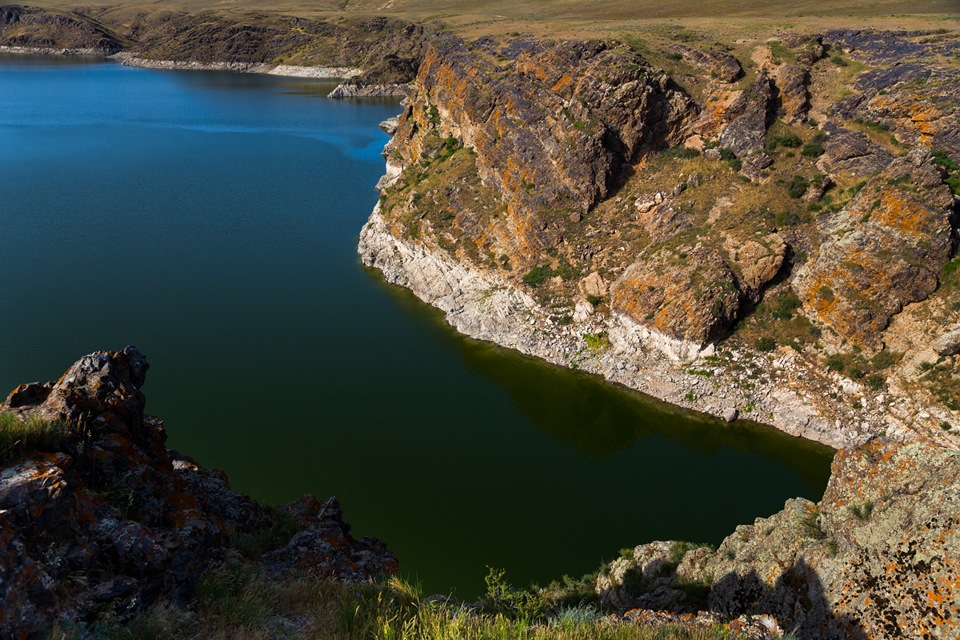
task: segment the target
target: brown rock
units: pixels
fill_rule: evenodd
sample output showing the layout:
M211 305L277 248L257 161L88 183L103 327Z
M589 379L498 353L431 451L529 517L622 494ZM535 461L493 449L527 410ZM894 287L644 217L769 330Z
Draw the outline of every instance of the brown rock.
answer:
M809 83L809 76L807 70L800 66L785 64L776 68L774 75L774 82L776 87L778 107L782 110L784 123L793 124L805 121L810 106L809 102L810 96L807 87Z
M823 230L827 236L817 257L803 265L796 273L793 284L808 314L829 325L844 338L871 349L882 347L881 334L892 317L907 304L925 299L938 287L938 273L949 258L951 247L951 215L953 197L927 153L918 151L895 161L861 190L844 210L823 221Z
M705 344L723 332L735 318L740 306L740 293L736 287L734 274L717 253L699 244L695 246L682 246L675 249L663 248L645 251L633 265L629 266L611 288L612 310L628 316L638 323L657 330L671 337L699 344Z
M732 265L739 273L739 281L743 292L754 301L758 300L763 287L775 277L781 268L786 252L786 243L776 234L758 234L754 237L725 234L724 245Z

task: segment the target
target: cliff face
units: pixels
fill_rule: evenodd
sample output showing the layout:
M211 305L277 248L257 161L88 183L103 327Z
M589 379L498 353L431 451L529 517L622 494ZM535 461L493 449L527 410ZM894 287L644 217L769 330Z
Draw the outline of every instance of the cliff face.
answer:
M686 123L696 115L696 107L665 75L656 73L640 56L625 47L596 42L552 44L526 40L503 42L485 39L469 44L450 38L435 43L427 50L413 96L401 119L387 160L411 171L388 195L384 208L392 220L402 220L407 233L419 233L418 226L443 226L444 233L473 244L462 250L474 255L508 255L517 267L528 267L539 252L564 241L569 220L583 215L609 194L632 164L648 153L678 141ZM476 197L421 188L417 178L450 158L470 167L463 177L472 191L483 192ZM437 209L419 216L428 206Z
M957 259L960 176L955 100L960 76L948 64L956 41L950 34L840 32L777 34L777 40L758 41L738 60L720 44L638 44L482 39L469 44L448 37L430 47L390 145L380 204L360 237L363 261L445 311L456 328L564 365L586 369L676 403L728 417L739 413L836 446L855 444L881 434L903 440L927 437L955 447L960 405L950 349L935 349L960 323ZM647 58L676 69L677 76L655 67ZM746 383L740 371L763 370ZM709 373L712 390L696 379Z
M960 566L957 562L960 530L957 490L960 479L960 455L920 443L907 446L874 443L858 451L842 451L835 457L831 478L822 501L816 504L801 499L788 501L783 511L740 527L715 550L668 542L644 544L610 565L597 581L598 593L605 602L623 609L652 606L682 611L704 607L725 617L747 613L772 615L799 639L956 638L960 632Z
M165 432L161 420L144 414L143 386L148 366L142 354L130 347L120 352L97 352L80 359L55 383L21 385L10 394L0 410L56 427L57 438L46 438L38 451L27 450L5 461L0 476L0 637L43 638L57 622L90 623L107 614L123 619L143 613L161 598L184 603L202 572L236 554L234 540L271 531L282 519L292 534L247 559L280 576L306 570L347 580L362 580L396 572L397 562L378 539L353 539L335 498L322 503L310 496L276 509L267 509L246 496L230 490L222 472L210 471L164 446Z

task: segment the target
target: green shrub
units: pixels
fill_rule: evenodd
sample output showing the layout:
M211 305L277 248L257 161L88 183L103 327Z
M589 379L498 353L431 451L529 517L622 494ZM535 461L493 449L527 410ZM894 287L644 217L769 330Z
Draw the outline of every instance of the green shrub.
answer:
M822 144L822 140L817 140L816 138L802 147L801 154L805 157L815 158L824 154L825 150Z
M803 196L809 188L809 182L803 176L795 175L787 185L787 191L791 198L797 199Z
M960 167L947 153L941 150L933 150L932 153L935 164L949 171L957 171Z
M697 150L692 148L685 147L681 145L677 145L669 148L663 151L663 155L673 158L682 159L690 159L698 157L701 153Z
M848 66L847 60L838 55L831 57L830 59L833 64L840 66Z
M769 352L775 349L776 343L774 339L768 336L761 336L755 343L755 347L758 351L765 352Z
M836 372L842 372L845 367L844 359L838 354L834 354L829 356L827 360L827 366L828 370Z
M791 148L799 148L802 144L801 138L794 134L787 134L783 136L773 136L772 139L775 143L781 146Z
M529 270L522 278L523 283L534 287L542 284L545 280L553 275L553 271L550 267L543 265L537 265Z
M794 312L802 306L802 304L798 297L791 292L788 292L778 297L775 303L775 307L772 315L777 319L782 320L790 320L793 316Z
M46 420L35 414L24 417L8 411L0 411L0 462L8 462L27 452L34 451L51 451L60 445L68 434L68 429L63 422Z
M865 381L867 385L871 390L876 391L882 388L885 383L885 378L881 375L874 373L867 376Z

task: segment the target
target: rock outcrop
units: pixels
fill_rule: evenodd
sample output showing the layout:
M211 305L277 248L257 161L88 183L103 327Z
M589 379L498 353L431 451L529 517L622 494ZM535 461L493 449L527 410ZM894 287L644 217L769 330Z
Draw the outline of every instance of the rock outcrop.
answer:
M627 166L648 153L681 140L687 122L697 109L690 99L663 74L657 72L632 50L600 42L565 42L550 45L534 40L497 41L485 38L470 44L449 37L430 46L416 84L417 90L402 116L391 149L392 161L406 167L426 167L451 138L475 154L475 169L493 201L505 207L505 216L485 222L484 229L470 233L483 211L459 212L456 224L475 240L475 251L509 255L521 259L560 241L557 216L583 215L600 200L608 196ZM466 202L455 208L470 208Z
M271 528L279 512L291 513L300 530L289 542L257 559L269 571L284 573L295 569L318 572L348 580L366 579L395 572L398 562L377 539L352 539L336 499L321 503L309 497L273 512L229 488L225 477L165 448L165 431L161 420L145 415L142 388L148 368L147 360L132 346L120 352L97 352L81 358L56 383L20 385L1 409L61 426L62 437L42 445L43 451L26 451L0 470L0 637L43 637L56 622L91 623L106 613L121 619L139 615L161 598L183 603L202 571L223 561L236 534L253 534Z
M793 281L807 312L856 344L874 350L882 347L881 333L894 315L907 304L925 299L938 287L938 275L950 256L952 249L952 223L953 196L943 182L943 176L926 152L919 150L893 162L858 192L845 209L821 222L824 242L817 257L798 270Z
M957 498L960 479L960 455L932 445L873 442L859 450L842 450L834 459L832 475L822 500L817 504L801 499L787 501L784 511L737 528L716 550L678 542L656 542L639 546L628 555L613 562L598 578L597 589L602 600L622 609L653 606L679 612L704 608L729 619L745 613L770 615L798 639L956 638L960 632L960 548L960 505Z

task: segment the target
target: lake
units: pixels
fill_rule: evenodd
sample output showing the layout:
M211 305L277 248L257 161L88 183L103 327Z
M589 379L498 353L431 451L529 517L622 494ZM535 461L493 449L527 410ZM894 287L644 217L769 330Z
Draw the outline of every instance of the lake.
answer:
M508 580L523 585L592 571L623 548L659 538L718 542L737 525L776 512L789 497L820 498L829 474L832 451L752 424L728 424L682 412L633 392L453 333L439 313L362 267L356 253L357 236L378 197L373 187L383 170L381 120L400 112L397 100L334 101L324 97L332 85L318 81L227 73L150 71L83 59L3 57L0 61L0 273L6 302L0 308L0 393L26 381L56 379L79 355L136 344L152 363L146 386L147 410L165 419L170 446L228 474L235 488L273 504L309 493L338 496L356 535L377 535L399 557L403 574L422 580L425 591L472 597L481 592L488 566L506 568Z

